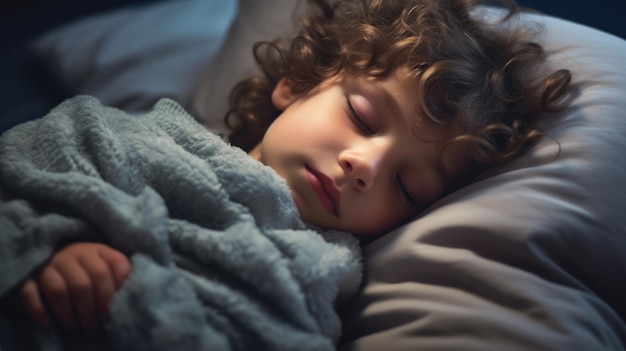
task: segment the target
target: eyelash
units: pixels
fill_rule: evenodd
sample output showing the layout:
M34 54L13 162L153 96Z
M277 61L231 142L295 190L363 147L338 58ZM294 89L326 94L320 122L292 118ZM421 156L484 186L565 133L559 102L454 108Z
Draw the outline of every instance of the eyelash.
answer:
M403 198L412 206L417 206L417 203L412 197L402 182L399 173L396 177L398 186L400 188Z
M372 135L375 134L374 132L367 124L358 114L352 105L352 104L348 98L347 101L347 107L348 113L352 122L356 125L359 130L368 135Z

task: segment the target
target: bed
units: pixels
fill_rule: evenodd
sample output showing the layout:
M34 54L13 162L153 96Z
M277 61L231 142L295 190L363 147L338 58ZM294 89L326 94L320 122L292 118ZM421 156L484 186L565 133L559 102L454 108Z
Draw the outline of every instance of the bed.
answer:
M360 294L339 308L344 330L338 350L625 350L626 346L626 162L626 40L571 21L530 12L516 20L543 28L538 40L546 48L551 64L571 69L578 91L569 108L544 124L547 136L520 159L486 173L475 183L446 196L409 223L363 246L365 277ZM256 72L250 52L253 42L294 32L297 2L284 0L224 2L162 1L117 9L75 22L38 37L29 47L34 57L71 94L90 94L107 104L136 113L150 108L162 96L178 101L187 111L213 131L224 132L223 117L230 88L241 78Z

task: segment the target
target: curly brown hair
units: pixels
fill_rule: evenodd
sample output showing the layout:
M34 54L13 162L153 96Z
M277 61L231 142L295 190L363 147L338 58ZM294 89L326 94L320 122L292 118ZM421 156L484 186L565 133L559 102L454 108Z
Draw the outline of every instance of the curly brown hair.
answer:
M415 97L428 123L451 127L456 131L447 143L468 142L470 156L480 168L500 163L514 158L543 136L535 124L541 115L558 111L565 107L572 74L566 70L547 71L544 64L545 56L542 47L529 39L529 28L489 24L478 20L469 14L482 2L474 0L310 0L306 15L301 21L301 30L295 38L256 43L253 53L265 76L239 82L232 93L226 123L232 131L230 141L248 151L260 142L266 129L280 113L271 103L271 94L278 81L285 77L294 93L306 93L326 80L344 75L384 77L399 68L407 68L418 86L419 95ZM520 10L513 0L500 0L509 11L501 22L506 22Z

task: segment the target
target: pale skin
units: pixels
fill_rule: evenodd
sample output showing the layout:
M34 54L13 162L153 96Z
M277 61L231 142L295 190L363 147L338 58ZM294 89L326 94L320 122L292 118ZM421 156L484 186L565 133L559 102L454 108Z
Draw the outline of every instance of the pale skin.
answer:
M460 147L449 147L442 156L440 143L434 142L441 133L434 129L424 131L431 139L427 141L416 137L414 129L419 112L414 100L415 88L402 69L383 79L345 77L327 81L305 94L294 94L286 80L280 81L272 95L273 105L283 113L270 126L260 144L249 155L273 169L287 181L300 214L304 220L323 228L347 231L359 235L378 235L403 224L441 196L451 182L460 177L470 161ZM52 314L68 331L96 332L108 318L108 304L131 272L131 264L123 254L105 245L92 243L77 243L61 249L30 279L21 288L22 301L31 317L42 326L50 326Z

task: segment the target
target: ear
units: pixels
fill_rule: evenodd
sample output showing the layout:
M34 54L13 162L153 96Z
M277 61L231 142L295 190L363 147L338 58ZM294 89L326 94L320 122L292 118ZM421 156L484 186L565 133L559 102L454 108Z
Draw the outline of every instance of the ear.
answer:
M297 99L297 95L295 95L290 87L286 78L282 78L277 84L272 93L271 99L274 106L278 111L283 111Z

